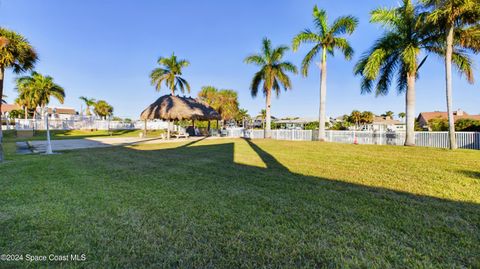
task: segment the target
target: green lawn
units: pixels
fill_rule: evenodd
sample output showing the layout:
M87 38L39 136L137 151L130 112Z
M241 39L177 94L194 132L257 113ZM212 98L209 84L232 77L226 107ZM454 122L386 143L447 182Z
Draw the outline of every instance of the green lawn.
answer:
M278 267L407 268L480 268L480 151L459 150L454 152L441 149L343 145L314 142L295 142L266 140L218 139L185 144L175 143L71 151L49 156L39 155L14 156L12 142L7 145L8 162L1 165L0 226L0 250L5 253L44 255L53 254L87 254L86 262L50 263L59 266L93 268L240 268ZM46 263L0 262L1 267L45 267Z

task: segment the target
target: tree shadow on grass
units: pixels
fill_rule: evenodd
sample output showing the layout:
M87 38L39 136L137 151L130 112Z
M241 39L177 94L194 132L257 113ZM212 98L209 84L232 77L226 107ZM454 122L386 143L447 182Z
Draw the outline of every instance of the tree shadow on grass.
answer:
M207 140L198 145L188 144L173 148L152 150L118 147L80 151L70 154L76 166L74 171L68 171L61 181L47 182L60 189L50 190L60 203L76 204L91 213L74 223L65 221L56 233L62 235L74 231L82 242L95 242L99 236L121 239L95 249L95 253L85 265L92 267L109 267L115 265L122 267L208 267L238 268L279 267L382 267L476 267L480 262L480 233L480 209L478 204L453 201L343 182L341 178L323 178L293 173L273 156L251 140L212 142ZM267 168L235 163L235 143L246 143L264 163ZM45 194L29 192L29 200ZM72 241L59 241L58 250ZM139 249L139 254L131 255L131 249ZM84 176L80 180L72 172L80 173ZM62 165L60 156L52 156ZM91 195L98 195L97 199L87 199ZM51 244L56 243L55 238L49 238ZM77 192L72 197L70 187ZM77 223L89 224L77 227ZM114 257L122 257L120 263Z
M480 179L480 171L461 170L460 170L457 172L463 175L467 176L474 179Z

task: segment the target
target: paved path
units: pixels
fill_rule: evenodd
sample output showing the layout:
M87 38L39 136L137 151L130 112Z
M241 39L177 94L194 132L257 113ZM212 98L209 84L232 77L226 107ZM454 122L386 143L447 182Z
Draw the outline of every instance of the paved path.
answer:
M165 140L157 138L146 138L124 137L107 137L97 138L91 137L93 138L77 139L53 140L51 142L53 151L58 151L78 149L91 148L107 147L116 146L124 146L143 143L150 144L167 143L187 141L194 141L199 140L205 137L191 137L187 139L177 139ZM42 140L43 141L30 141L28 142L32 151L36 153L44 153L46 150L46 141ZM19 145L17 142L17 148Z

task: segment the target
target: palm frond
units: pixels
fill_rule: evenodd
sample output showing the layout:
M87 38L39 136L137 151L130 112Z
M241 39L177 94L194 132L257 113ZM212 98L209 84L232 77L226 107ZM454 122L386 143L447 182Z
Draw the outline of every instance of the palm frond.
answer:
M331 33L332 31L333 35L352 34L355 30L358 25L358 20L356 17L352 16L344 16L337 18L333 23L331 29Z
M297 51L300 44L305 43L320 43L321 41L321 37L307 29L306 29L295 36L292 41L292 47L293 51Z
M302 61L301 70L302 75L305 77L308 75L308 71L311 63L319 52L323 49L322 48L320 44L317 44L307 53Z

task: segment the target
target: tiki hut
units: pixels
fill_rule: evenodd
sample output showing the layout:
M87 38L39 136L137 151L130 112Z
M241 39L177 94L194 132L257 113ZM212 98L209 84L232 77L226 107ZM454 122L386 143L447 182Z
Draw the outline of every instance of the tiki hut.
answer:
M196 99L189 97L183 97L168 95L164 95L150 105L142 112L140 117L142 120L159 119L164 120L169 122L169 127L167 133L167 137L170 138L170 122L176 120L217 120L221 119L220 114L208 105Z

